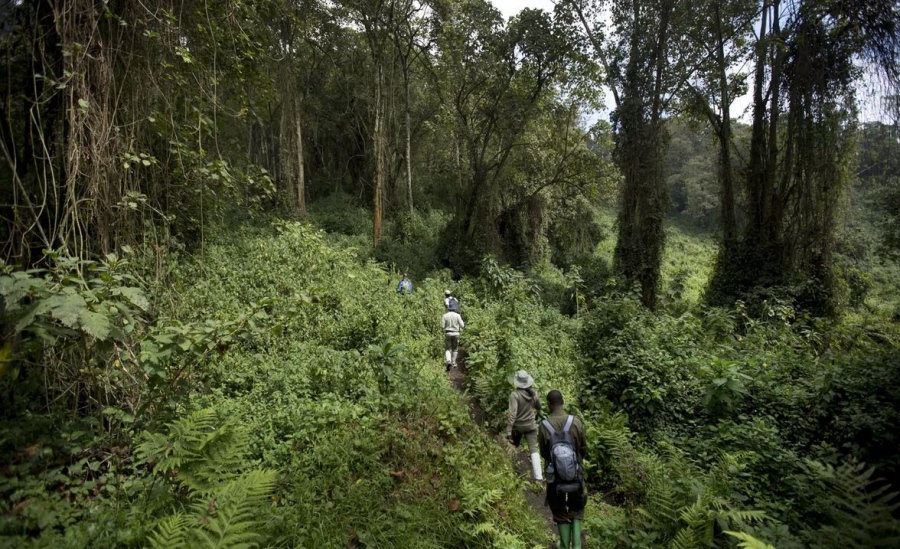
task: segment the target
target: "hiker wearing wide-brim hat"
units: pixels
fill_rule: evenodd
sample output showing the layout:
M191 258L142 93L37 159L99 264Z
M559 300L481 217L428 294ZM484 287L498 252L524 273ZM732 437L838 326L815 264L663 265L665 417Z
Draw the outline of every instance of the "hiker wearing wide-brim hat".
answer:
M526 439L531 455L534 480L542 480L542 471L537 441L538 429L535 418L535 412L541 408L541 403L534 385L534 378L526 370L519 370L510 378L510 382L515 388L509 395L508 422L505 436L518 448L523 435Z

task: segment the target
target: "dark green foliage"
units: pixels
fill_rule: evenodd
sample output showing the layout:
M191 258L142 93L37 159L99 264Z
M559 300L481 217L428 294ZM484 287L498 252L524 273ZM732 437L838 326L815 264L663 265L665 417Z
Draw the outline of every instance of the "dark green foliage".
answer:
M150 308L143 281L136 277L134 263L111 254L98 263L57 256L52 268L18 271L6 266L0 278L2 333L4 341L2 366L0 370L0 391L8 405L3 408L4 419L12 419L24 413L41 410L61 398L72 409L97 413L110 404L122 404L108 397L113 393L135 398L137 393L129 388L132 372L124 371L122 364L145 323L144 316ZM42 402L35 402L33 398L42 393Z
M569 267L574 264L582 264L590 261L598 243L611 237L607 228L599 222L593 208L588 201L581 197L577 197L563 201L562 206L562 212L551 221L549 229L548 240L551 247L553 264L563 267Z
M861 459L876 465L889 484L897 485L894 425L899 404L890 378L896 377L896 331L883 324L869 325L864 331L857 326L828 326L822 322L798 318L786 301L761 301L758 309L707 309L703 313L689 312L676 318L648 313L633 300L619 298L597 302L595 311L585 320L579 344L586 357L582 367L587 383L581 399L595 428L589 431L597 485L614 491L627 501L643 502L652 478L643 445L664 450L663 440L671 440L701 471L714 470L723 453L735 456L740 466L730 467L702 482L705 487L728 486L719 496L728 502L764 511L795 533L789 535L770 526L747 530L781 547L801 546L797 533L829 523L822 511L833 507L814 474L802 462L807 457L834 463L844 459ZM649 517L661 523L644 531L660 535L666 511L650 512ZM865 512L880 513L875 500ZM879 532L866 539L876 540L888 534ZM635 436L623 423L625 417ZM886 494L885 504L895 500ZM820 546L810 537L810 546Z
M309 209L309 220L325 231L351 236L371 233L371 216L367 210L358 204L357 200L348 194L340 193L336 193L317 201Z
M389 265L399 273L408 273L414 281L423 279L434 271L440 249L438 242L439 236L445 229L448 218L436 210L424 215L417 211L411 214L407 212L400 213L387 226L384 237L375 253L375 258Z
M691 372L682 367L682 358L689 354L690 342L684 326L675 319L657 316L644 310L640 303L628 298L616 298L595 302L595 311L586 320L581 333L580 348L583 354L586 379L585 395L608 400L628 414L630 422L638 431L649 432L665 424L682 422L696 397L690 393L697 386L688 382Z
M900 521L895 516L898 507L896 491L879 479L873 477L874 469L861 464L848 463L837 468L812 462L808 464L811 476L826 486L825 507L829 520L817 530L807 534L812 545L824 549L894 547L900 542Z

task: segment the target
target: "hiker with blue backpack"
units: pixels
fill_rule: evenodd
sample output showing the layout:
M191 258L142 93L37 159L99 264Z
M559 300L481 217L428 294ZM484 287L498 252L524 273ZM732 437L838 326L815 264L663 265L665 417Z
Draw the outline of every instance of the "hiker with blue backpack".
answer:
M445 310L452 311L457 313L461 313L458 299L454 296L452 294L451 290L447 289L444 292L444 300Z
M559 549L582 549L581 531L587 497L583 461L586 450L585 431L582 422L577 418L566 413L563 407L563 395L557 390L552 390L546 395L550 414L540 425L538 435L541 455L546 462L547 501L558 529L560 540Z
M412 294L413 290L413 285L405 272L399 282L396 290L398 294Z

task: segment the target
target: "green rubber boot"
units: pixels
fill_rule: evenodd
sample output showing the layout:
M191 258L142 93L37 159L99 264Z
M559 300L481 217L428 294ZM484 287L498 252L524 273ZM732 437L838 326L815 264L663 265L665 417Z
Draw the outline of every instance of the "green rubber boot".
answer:
M582 541L581 537L582 525L582 520L574 519L572 525L571 536L572 534L572 545L573 549L582 549Z
M570 544L572 528L572 524L566 523L558 523L558 528L560 539L560 545L559 549L570 549Z

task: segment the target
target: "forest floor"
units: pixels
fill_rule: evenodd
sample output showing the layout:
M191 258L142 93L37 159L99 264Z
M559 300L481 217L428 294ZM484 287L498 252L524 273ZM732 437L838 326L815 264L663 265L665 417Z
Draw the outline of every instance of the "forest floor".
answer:
M544 519L549 537L554 540L557 534L550 509L545 503L545 484L531 480L532 472L530 458L527 452L512 446L498 433L491 432L497 443L505 446L508 454L512 455L512 463L518 475L522 480L524 497L533 511ZM452 386L463 395L471 418L478 425L484 428L483 422L484 416L482 408L475 397L465 392L466 371L465 364L465 353L462 349L458 358L458 366L450 370L448 374ZM550 549L556 549L556 542L550 544Z

